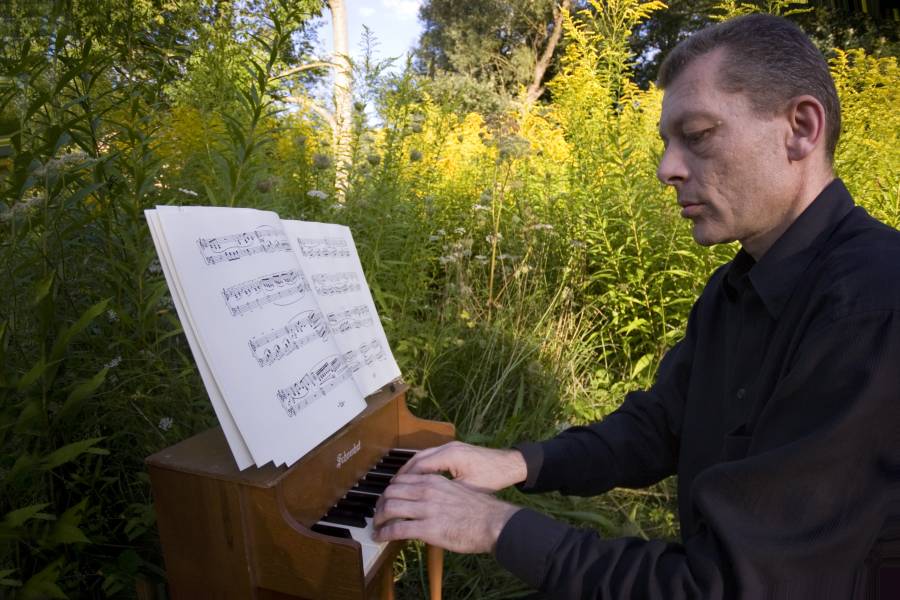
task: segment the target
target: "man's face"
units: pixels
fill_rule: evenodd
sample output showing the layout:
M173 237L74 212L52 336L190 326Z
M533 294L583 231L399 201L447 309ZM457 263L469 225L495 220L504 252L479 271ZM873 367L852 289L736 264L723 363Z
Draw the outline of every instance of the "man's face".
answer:
M794 218L790 209L798 191L796 178L790 168L785 142L791 131L789 120L781 115L757 115L745 94L725 92L718 86L716 76L720 69L723 51L716 50L694 60L667 88L663 99L660 132L666 147L656 174L662 182L675 187L683 217L692 219L694 240L703 246L738 240L757 260L783 232Z

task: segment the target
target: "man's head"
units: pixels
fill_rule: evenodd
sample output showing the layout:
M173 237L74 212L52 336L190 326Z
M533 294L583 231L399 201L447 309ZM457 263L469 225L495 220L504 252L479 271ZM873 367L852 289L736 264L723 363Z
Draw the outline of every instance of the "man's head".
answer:
M835 85L824 57L797 25L785 19L771 15L753 14L730 20L697 32L674 48L661 65L657 84L662 89L667 88L689 64L699 57L719 48L725 50L718 82L724 91L747 94L756 110L763 114L771 114L782 109L791 98L810 94L822 104L827 122L825 143L829 161L833 159L841 128L840 105Z
M809 204L832 177L831 162L840 126L839 104L825 59L798 28L780 17L753 15L734 19L699 32L675 48L661 66L659 84L665 91L659 131L667 147L658 169L659 179L676 188L683 215L693 221L695 241L705 245L738 240L757 260Z

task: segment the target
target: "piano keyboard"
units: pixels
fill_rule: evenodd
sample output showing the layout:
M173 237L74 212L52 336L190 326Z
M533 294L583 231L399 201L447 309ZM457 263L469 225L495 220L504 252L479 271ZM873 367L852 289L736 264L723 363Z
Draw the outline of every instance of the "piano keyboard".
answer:
M377 501L396 473L417 451L397 448L389 451L324 515L310 529L324 535L353 539L361 545L364 573L367 575L388 543L375 541L372 522Z

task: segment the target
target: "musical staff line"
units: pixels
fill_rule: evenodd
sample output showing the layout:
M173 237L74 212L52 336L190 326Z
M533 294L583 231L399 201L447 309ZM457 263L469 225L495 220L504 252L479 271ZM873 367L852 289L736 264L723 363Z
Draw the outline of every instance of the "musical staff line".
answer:
M310 289L309 285L301 271L294 269L269 274L222 289L222 294L232 316L240 316L247 312L260 308L271 303L281 306L289 305L300 300Z
M351 253L346 240L339 238L323 238L311 239L297 238L301 253L304 257L313 258L344 257L349 257Z
M270 253L283 251L290 252L291 247L286 235L269 226L260 226L256 230L211 238L197 238L197 244L206 265L214 265L224 262L228 262L263 253Z
M252 354L261 368L271 365L316 339L327 340L329 335L329 329L324 317L319 311L310 310L299 313L288 320L284 327L251 338L248 342Z
M372 326L375 322L367 305L358 305L342 311L329 312L327 316L329 328L335 333L343 333L352 329Z
M324 273L316 274L312 276L313 286L317 294L322 295L331 295L342 294L350 292L359 291L361 287L357 273L352 272Z
M352 371L341 355L335 354L320 361L308 372L292 384L276 391L276 398L290 418L294 417L302 410L327 394L333 389L352 375ZM339 402L339 406L344 405Z

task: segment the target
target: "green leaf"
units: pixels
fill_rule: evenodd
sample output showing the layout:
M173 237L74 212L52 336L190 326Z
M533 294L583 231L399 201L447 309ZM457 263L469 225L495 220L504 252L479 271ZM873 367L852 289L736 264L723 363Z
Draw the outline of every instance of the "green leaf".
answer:
M22 588L19 597L24 600L34 600L50 598L67 600L67 596L62 591L56 584L59 578L63 560L64 559L60 558L50 564L41 571L29 579Z
M35 288L33 303L36 305L40 304L43 299L50 293L55 277L55 272L51 272L47 277L38 282Z
M43 423L44 414L42 405L39 398L33 398L25 402L16 422L16 430L19 432L29 430L33 423Z
M92 438L69 444L60 448L43 458L42 463L42 468L46 470L50 470L73 460L82 454L89 452L93 446L104 438L100 438Z
M53 516L40 512L49 505L49 503L32 505L9 512L4 516L3 521L4 525L11 528L17 528L33 518L44 518Z
M83 514L87 506L87 497L79 503L65 511L57 520L49 536L49 541L53 544L90 543L90 541L78 527L83 517Z
M10 587L19 587L23 584L20 580L12 579L8 577L16 571L13 569L6 569L4 570L0 570L0 585Z
M68 419L77 413L84 401L92 396L97 389L102 385L106 377L109 368L105 367L90 379L82 381L76 384L57 414L54 419L54 422L60 422Z
M70 342L75 336L86 328L96 317L103 313L107 306L109 297L93 305L84 312L75 323L61 331L51 350L51 359L55 361L62 358L64 351Z
M42 360L40 360L18 381L17 388L19 392L23 391L35 383L43 375L46 370L47 364Z
M653 359L653 354L645 354L639 359L632 370L631 374L631 378L634 379L639 375L652 363Z

